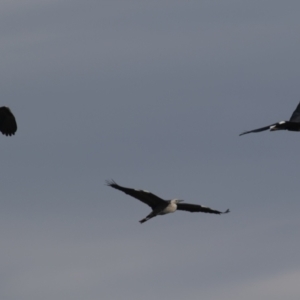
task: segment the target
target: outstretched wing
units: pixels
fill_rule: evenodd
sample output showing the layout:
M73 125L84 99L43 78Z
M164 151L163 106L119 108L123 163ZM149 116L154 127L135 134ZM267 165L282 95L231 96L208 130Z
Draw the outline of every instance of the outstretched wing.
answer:
M269 129L273 126L278 124L279 123L274 123L274 124L264 127L256 129L250 131L246 131L240 134L239 136L245 135L245 134L258 132L265 131Z
M14 135L17 130L17 124L14 116L8 107L2 106L4 107L0 107L0 130L4 135L9 136Z
M180 210L192 212L201 212L215 214L223 214L228 213L230 212L228 208L225 212L223 212L206 207L200 205L185 203L177 203L177 210Z
M115 181L111 180L107 180L106 183L107 185L119 190L135 198L148 205L153 209L158 205L166 203L166 201L151 193L147 191L143 190L138 190L130 188L123 187L117 184Z
M300 122L300 103L299 103L292 115L290 119L291 122Z

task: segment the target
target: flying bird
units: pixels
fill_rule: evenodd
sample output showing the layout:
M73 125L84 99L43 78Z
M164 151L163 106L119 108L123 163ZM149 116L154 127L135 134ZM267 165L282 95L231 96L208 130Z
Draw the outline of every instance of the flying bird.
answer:
M15 118L13 114L9 108L5 106L1 106L3 107L0 107L0 131L1 131L3 135L9 136L14 135L17 130L17 124Z
M281 121L268 126L241 133L240 136L242 136L242 135L254 132L259 132L264 131L269 129L271 131L283 130L294 131L300 131L300 102L297 107L293 113L289 121Z
M123 187L119 185L113 180L109 181L107 179L106 184L131 196L137 199L151 207L152 211L150 214L143 219L138 222L143 223L154 217L158 215L162 215L175 212L177 210L182 210L192 212L201 212L215 214L221 214L230 213L229 209L223 212L199 205L186 203L180 203L184 201L177 199L168 200L164 200L157 196L145 190L138 190L130 188Z

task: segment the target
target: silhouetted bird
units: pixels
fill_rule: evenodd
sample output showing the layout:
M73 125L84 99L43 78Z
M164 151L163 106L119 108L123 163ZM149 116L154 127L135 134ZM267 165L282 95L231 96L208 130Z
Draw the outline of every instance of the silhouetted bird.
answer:
M158 215L162 215L175 212L177 210L182 210L192 212L200 212L216 214L220 214L229 213L229 208L224 212L217 211L210 208L199 205L186 203L179 203L184 201L176 199L170 200L164 200L153 194L147 191L143 190L138 190L130 188L122 187L112 180L110 181L106 181L107 185L119 190L135 198L148 205L152 208L152 212L145 218L138 222L143 223L152 218Z
M253 130L244 132L240 134L240 136L246 134L254 132L259 132L264 131L270 129L270 131L282 130L295 131L300 131L300 103L299 103L296 109L293 113L289 121L282 121L268 126Z
M8 107L2 106L4 107L0 107L0 130L4 135L9 136L14 135L17 130L17 124L14 116L11 111Z

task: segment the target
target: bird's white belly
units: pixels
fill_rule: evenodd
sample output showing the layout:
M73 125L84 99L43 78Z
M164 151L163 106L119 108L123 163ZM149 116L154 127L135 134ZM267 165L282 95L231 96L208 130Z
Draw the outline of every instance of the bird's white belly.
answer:
M162 215L175 212L177 208L177 205L175 204L169 204L164 210L159 213L161 215Z

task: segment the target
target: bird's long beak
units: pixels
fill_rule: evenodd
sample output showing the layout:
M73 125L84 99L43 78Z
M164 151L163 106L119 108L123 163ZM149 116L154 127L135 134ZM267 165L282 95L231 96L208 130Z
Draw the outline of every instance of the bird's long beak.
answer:
M185 201L183 200L178 200L178 203L183 202Z

